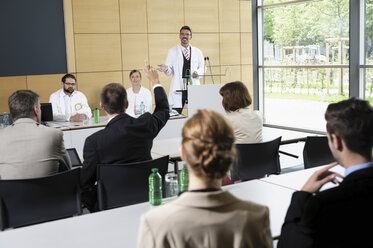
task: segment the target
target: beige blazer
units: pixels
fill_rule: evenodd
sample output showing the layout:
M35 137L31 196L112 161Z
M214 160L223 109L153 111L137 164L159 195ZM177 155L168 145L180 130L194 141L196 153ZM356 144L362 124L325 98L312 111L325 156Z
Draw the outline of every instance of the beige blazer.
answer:
M56 129L40 125L35 121L29 118L20 118L12 125L0 130L0 175L1 179L20 179L40 177L58 172L59 162L71 168L71 163L64 146L62 131Z
M257 143L262 142L262 134L263 122L261 117L259 114L247 107L248 108L242 108L237 110L233 112L228 112L226 117L233 127L235 139L235 143L238 144L253 143Z
M269 211L267 207L251 202L242 201L226 191L215 191L213 192L185 192L176 200L148 212L142 216L141 221L138 239L138 248L166 247L175 248L199 247L224 248L234 247L232 248L272 247L272 240L269 222Z

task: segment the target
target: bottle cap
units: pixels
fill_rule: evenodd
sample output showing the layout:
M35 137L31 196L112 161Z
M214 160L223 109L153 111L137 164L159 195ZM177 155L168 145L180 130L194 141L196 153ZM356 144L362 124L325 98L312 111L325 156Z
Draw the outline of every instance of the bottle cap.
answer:
M157 173L158 172L158 168L153 168L150 170L154 173Z
M2 113L5 115L8 113L6 112Z

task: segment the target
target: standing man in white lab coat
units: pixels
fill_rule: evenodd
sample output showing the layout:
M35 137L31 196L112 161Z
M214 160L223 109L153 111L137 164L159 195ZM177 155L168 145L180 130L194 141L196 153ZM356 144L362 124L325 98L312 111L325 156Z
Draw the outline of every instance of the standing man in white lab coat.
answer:
M158 65L160 71L164 72L168 76L173 74L172 83L170 88L169 97L169 104L176 110L180 113L182 109L184 102L182 102L182 94L179 90L187 89L185 83L190 77L192 80L192 85L200 85L199 77L205 73L205 67L204 58L201 50L197 48L190 45L190 41L192 38L192 29L188 26L181 27L179 36L181 43L168 51L168 55L165 64Z
M74 75L70 74L67 74L62 77L62 89L59 90L51 94L49 102L52 103L53 117L53 121L64 121L81 122L92 117L92 113L85 95L79 91L75 90L76 86L76 79Z

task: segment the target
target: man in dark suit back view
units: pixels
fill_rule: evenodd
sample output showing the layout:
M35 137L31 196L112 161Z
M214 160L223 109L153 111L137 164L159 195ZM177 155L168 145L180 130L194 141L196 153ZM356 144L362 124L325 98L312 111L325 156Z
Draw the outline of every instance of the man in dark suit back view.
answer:
M312 247L373 247L372 233L373 213L373 164L372 159L373 137L373 108L365 101L352 98L338 103L334 103L329 105L325 114L327 133L330 150L338 163L346 169L343 181L336 187L324 191L318 192L324 184L331 181L337 183L336 177L342 176L329 171L336 163L327 166L313 174L300 191L294 193L283 225L278 247L299 247L303 248Z
M83 151L83 155L84 159L81 176L81 183L83 191L82 199L86 207L90 210L95 210L96 201L96 179L97 164L102 164L125 163L149 160L152 159L150 152L153 144L153 140L164 126L169 118L169 107L167 97L165 91L160 83L157 71L148 65L144 70L146 75L152 83L154 91L155 101L156 107L153 114L147 112L136 119L126 114L125 111L128 105L126 91L122 85L114 83L106 85L103 89L100 96L101 100L101 107L106 113L109 118L107 126L103 129L93 134L86 139Z

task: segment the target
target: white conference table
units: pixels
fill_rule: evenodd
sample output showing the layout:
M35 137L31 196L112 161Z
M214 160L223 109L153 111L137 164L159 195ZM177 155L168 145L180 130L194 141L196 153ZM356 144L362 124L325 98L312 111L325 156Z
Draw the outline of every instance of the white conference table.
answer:
M136 244L141 215L150 209L148 202L134 205L64 219L16 229L0 232L0 247L14 248L25 247L51 248L50 247L60 248L88 247L93 248L112 247L110 248L136 247ZM249 200L269 207L270 213L270 221L272 236L275 237L279 235L284 218L293 192L293 190L262 181L258 180L249 181L224 187L223 189L229 191L240 199Z
M271 175L268 177L263 178L259 179L259 180L283 187L288 188L294 190L301 190L301 189L311 175L316 171L321 169L327 165L322 165L324 166L320 166L302 170L297 171L289 173L277 175ZM330 169L330 171L336 172L343 176L344 176L345 169L342 166L338 165ZM337 185L330 182L326 184L320 189L321 191L327 189L337 186ZM338 178L339 182L343 180Z

